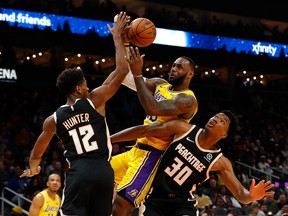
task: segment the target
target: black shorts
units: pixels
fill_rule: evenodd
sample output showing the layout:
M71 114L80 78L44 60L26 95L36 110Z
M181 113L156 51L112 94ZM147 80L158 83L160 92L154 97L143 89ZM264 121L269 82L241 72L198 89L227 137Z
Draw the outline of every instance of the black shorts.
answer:
M194 207L195 202L191 202L187 199L181 198L165 198L161 197L153 196L150 195L148 199L146 199L144 203L142 203L138 210L141 216L184 216L182 215L189 216L194 216L198 215L197 207ZM136 211L132 216L136 215Z
M63 204L61 205L60 212L65 215L90 216L110 216L112 212L112 204L114 184L114 173L112 168L110 164L107 160L97 159L90 159L87 158L83 159L76 159L72 161L70 167L65 174L65 178L63 194Z

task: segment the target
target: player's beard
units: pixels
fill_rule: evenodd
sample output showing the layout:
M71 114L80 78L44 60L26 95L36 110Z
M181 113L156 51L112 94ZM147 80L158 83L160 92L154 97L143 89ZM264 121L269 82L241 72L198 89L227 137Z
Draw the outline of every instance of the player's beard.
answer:
M183 83L186 77L186 74L183 75L173 79L169 79L171 78L169 76L167 80L170 84L174 85L178 85Z

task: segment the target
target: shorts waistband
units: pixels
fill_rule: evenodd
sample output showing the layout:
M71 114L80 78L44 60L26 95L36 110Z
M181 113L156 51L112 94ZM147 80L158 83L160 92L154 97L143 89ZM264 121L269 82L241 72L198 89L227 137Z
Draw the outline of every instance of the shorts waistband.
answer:
M141 142L137 142L135 145L135 147L142 150L153 151L164 152L164 151L157 149L149 145L140 143Z

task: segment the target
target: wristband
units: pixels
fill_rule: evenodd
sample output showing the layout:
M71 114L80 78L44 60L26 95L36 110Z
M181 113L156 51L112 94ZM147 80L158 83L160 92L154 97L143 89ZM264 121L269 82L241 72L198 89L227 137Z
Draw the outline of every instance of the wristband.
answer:
M139 78L144 76L142 75L138 75L134 76L134 78Z

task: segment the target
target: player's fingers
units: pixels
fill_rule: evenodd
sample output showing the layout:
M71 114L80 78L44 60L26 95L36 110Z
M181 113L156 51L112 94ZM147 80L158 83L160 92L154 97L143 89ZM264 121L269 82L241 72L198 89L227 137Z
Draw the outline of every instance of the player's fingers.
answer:
M37 169L37 174L39 174L41 170L41 166L38 166Z
M126 55L125 57L126 61L130 64L131 62L130 57L129 59Z
M256 186L255 185L255 179L252 179L251 186L252 187Z
M111 32L112 29L110 25L108 24L107 23L107 27L110 32Z
M266 181L265 184L263 181L264 186L267 186L271 184L271 182L270 181Z
M116 22L121 21L122 17L122 12L120 12L120 13L115 15L114 18L114 23L118 23Z
M126 17L126 12L122 12L122 10L119 14L118 19L120 19L122 22Z
M25 169L27 170L24 170L22 174L21 173L20 177L24 177L27 176L28 178L31 172L30 173L30 169Z
M126 15L126 22L130 22L131 18L131 16Z
M259 185L260 185L264 186L265 184L265 180L261 180L259 183Z
M271 185L265 185L264 189L265 187L265 190L269 190L273 188L274 186L274 184L269 184Z
M26 173L22 173L20 176L20 178L21 178L26 176Z
M118 15L119 16L117 13L114 17L113 21L115 22L113 23L116 23L118 19Z
M264 194L267 195L274 195L276 193L273 191L268 191Z
M132 64L134 62L129 58L131 57L125 56L125 58L128 64Z
M127 23L126 16L126 14L121 12L119 16L119 20L121 23L121 27L125 27Z
M134 49L131 45L130 47L130 52L132 57L135 58L136 56L136 54Z
M130 47L126 50L127 52L127 57L130 61L131 56L131 52Z
M137 47L135 48L136 54L136 56L138 57L142 56L140 54L139 48Z

